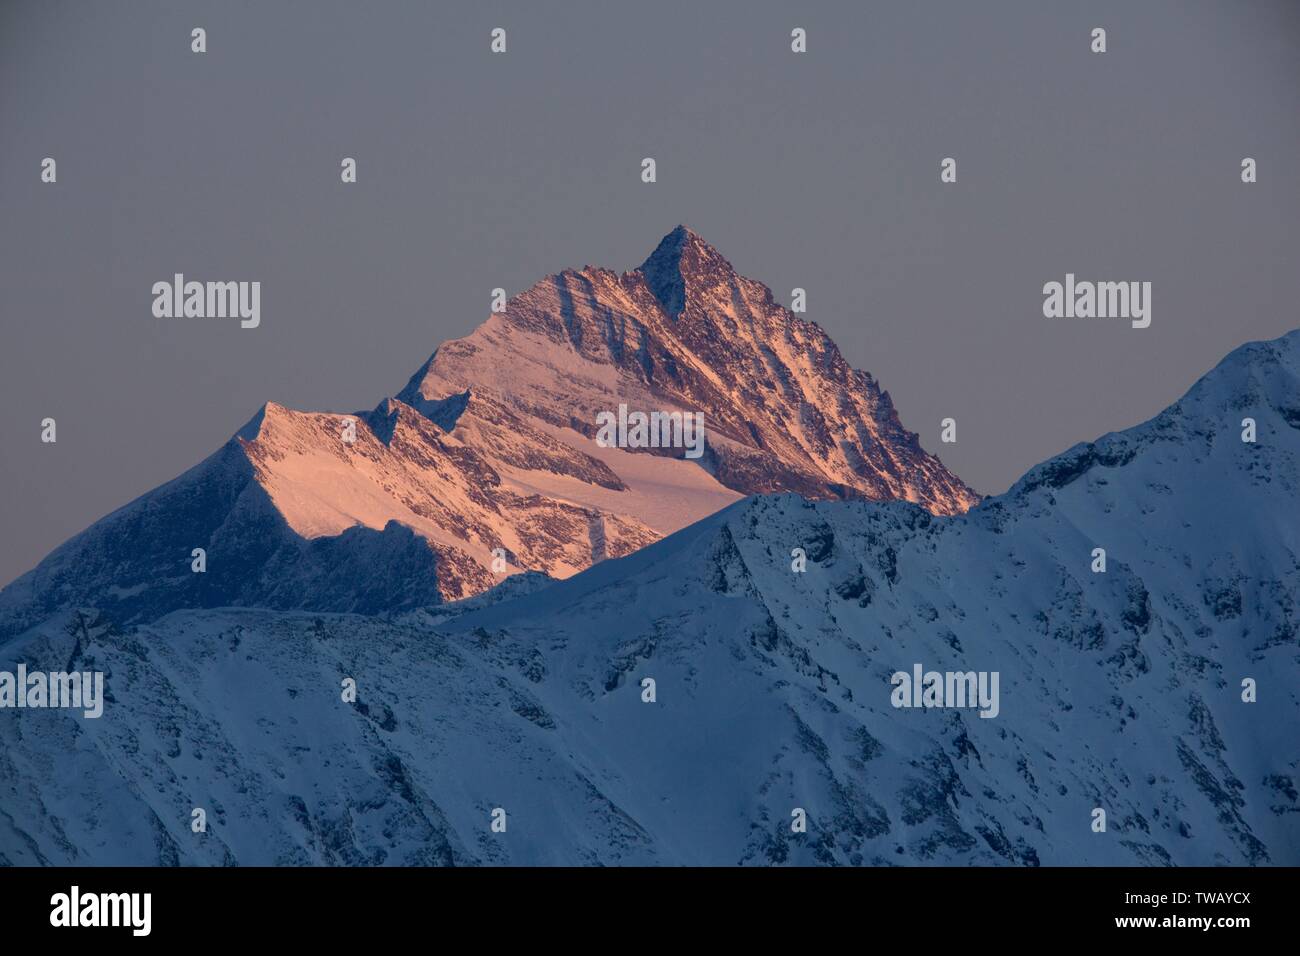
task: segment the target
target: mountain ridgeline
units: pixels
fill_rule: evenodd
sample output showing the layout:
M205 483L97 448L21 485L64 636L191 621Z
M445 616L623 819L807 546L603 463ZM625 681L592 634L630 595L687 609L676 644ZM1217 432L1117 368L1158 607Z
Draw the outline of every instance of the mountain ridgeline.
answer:
M524 570L562 579L607 558L627 555L750 494L791 491L812 499L912 500L935 514L960 514L979 498L904 430L886 392L866 373L852 369L822 330L778 305L765 285L739 276L718 252L685 227L676 228L637 271L621 274L593 268L559 273L516 296L468 337L442 345L399 394L366 413L296 412L270 401L216 453L179 477L109 515L60 547L33 570L0 592L0 642L69 607L91 607L121 626L148 621L176 609L233 606L381 613L469 598ZM641 413L702 414L706 438L702 457L679 448L608 447L597 440L597 420L622 405ZM192 571L194 549L202 549L205 571Z
M1013 488L958 515L933 514L934 501L818 500L788 492L740 500L660 540L555 583L533 576L466 602L376 616L244 608L182 610L130 628L95 610L59 610L0 652L33 668L92 666L108 674L102 719L49 710L14 711L0 723L0 864L396 864L1300 865L1300 435L1300 332L1237 349L1171 407L1143 425L1076 446L1031 470ZM468 455L454 433L472 414L480 435L506 414L564 431L528 405L542 400L524 376L517 392L451 402L425 383L474 361L474 349L460 342L416 379L394 416L369 426L412 456L421 423L441 419L425 454ZM498 317L481 332L599 352L600 316L570 276L574 310ZM997 676L997 706L898 706L896 678L919 670ZM616 286L666 303L661 321L689 324L695 288L651 263L634 279L585 274L599 302ZM220 506L254 524L261 504L233 465L226 484L181 485L168 492L201 512ZM779 429L751 445L734 443L741 462L776 443ZM369 577L375 603L407 601L384 593L382 564ZM615 495L619 479L592 467L590 483ZM206 831L192 831L194 807L207 811ZM339 699L347 678L358 687L354 703ZM810 433L787 431L788 441L812 444ZM654 376L668 363L651 348Z

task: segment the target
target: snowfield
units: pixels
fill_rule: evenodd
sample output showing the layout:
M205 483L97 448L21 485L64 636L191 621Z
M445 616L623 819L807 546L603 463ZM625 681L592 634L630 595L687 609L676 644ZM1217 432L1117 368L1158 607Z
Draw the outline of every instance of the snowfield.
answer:
M177 610L150 622L123 626L89 602L59 609L0 648L0 668L103 669L108 698L99 721L51 709L0 713L0 864L711 864L1300 865L1300 332L1239 348L1155 420L1071 449L1033 469L1007 493L945 518L908 502L808 501L793 493L746 498L647 547L557 582L529 575L462 605L397 601L368 615L250 608ZM927 670L999 673L999 715L982 720L974 709L894 709L889 675L919 663ZM382 564L372 566L376 606L394 585ZM1256 419L1258 442L1241 441L1243 417ZM490 830L493 809L506 810L507 832ZM193 809L206 810L207 832L191 831ZM1107 571L1092 573L1094 548L1106 549ZM345 704L339 690L355 678L359 700ZM791 832L794 810L806 811L807 833ZM1244 679L1256 682L1257 701L1243 702ZM792 571L793 549L806 553L806 571ZM1094 809L1105 810L1106 832L1093 832ZM644 679L654 680L655 702L643 702Z

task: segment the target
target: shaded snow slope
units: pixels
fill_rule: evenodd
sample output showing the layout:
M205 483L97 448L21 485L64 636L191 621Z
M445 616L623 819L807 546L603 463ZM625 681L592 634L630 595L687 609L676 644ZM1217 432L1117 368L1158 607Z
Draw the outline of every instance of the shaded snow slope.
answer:
M793 494L748 499L633 554L508 600L467 605L452 618L415 610L398 619L256 610L182 611L136 629L115 629L92 611L63 613L0 650L0 659L105 669L112 699L98 722L55 711L10 711L0 723L0 863L901 864L1300 864L1300 523L1300 333L1238 349L1167 411L1144 425L1076 447L1032 470L1009 492L957 517L937 517L910 503L808 502ZM996 671L1000 677L998 716L985 720L973 709L894 709L889 676L917 664L936 671ZM190 832L192 808L208 809L209 832ZM339 700L344 677L358 681L358 704ZM1258 422L1258 443L1239 440L1244 416ZM491 811L507 810L507 833L490 832ZM808 833L791 832L793 809L807 811ZM1242 702L1242 679L1258 683L1258 702ZM1107 550L1106 573L1090 571L1096 547ZM791 571L791 549L805 550L807 571ZM1092 832L1094 808L1107 811L1106 833ZM655 680L657 701L642 702L642 679Z

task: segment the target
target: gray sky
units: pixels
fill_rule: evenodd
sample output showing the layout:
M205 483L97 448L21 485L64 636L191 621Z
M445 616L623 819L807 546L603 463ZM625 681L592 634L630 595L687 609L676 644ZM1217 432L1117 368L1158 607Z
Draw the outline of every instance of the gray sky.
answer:
M588 2L345 3L5 2L0 7L0 584L26 570L69 535L212 453L269 398L296 408L350 412L396 392L439 342L467 334L486 317L493 286L514 293L565 267L633 268L681 221L788 304L792 286L808 289L809 316L893 395L904 424L979 492L999 493L1031 465L1075 443L1150 418L1237 344L1295 328L1300 202L1294 167L1300 154L1300 4L1289 2L948 3ZM154 319L150 286L180 270L192 278L262 281L262 327L243 331L236 321ZM1082 279L1152 281L1152 327L1135 331L1124 321L1044 319L1041 286L1070 272ZM939 444L939 419L958 418L958 444ZM359 183L339 183L341 157L357 157ZM489 54L489 30L507 28L508 53ZM1240 183L1241 157L1258 159L1259 183ZM40 444L40 420L57 418L58 444ZM790 53L792 27L808 29L808 54ZM640 183L641 157L657 158L658 183ZM1089 52L1092 27L1108 29L1108 53ZM939 162L957 158L958 183L939 183ZM208 53L190 53L192 27L207 28ZM58 160L58 183L39 182L43 157Z

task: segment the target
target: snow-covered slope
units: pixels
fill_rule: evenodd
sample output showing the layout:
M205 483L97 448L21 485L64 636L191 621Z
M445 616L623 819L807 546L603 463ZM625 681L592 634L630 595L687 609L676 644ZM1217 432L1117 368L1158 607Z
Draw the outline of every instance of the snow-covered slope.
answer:
M605 557L626 554L660 536L640 522L512 487L482 456L410 408L390 399L373 414L352 416L357 436L350 444L338 440L347 416L293 412L270 403L220 451L177 479L114 512L56 550L36 568L0 593L0 642L65 608L89 605L119 624L153 619L177 608L237 606L385 613L462 598L484 591L505 578L492 570L492 548L502 549L509 573L530 567L565 575L588 565L595 550ZM204 549L205 571L193 571L193 549Z
M1300 332L1238 349L1172 407L1145 425L1074 448L1034 469L1009 492L957 517L938 517L908 503L808 502L793 494L748 499L629 556L515 597L437 619L417 610L400 619L245 610L184 611L125 632L88 613L63 613L0 651L31 666L103 668L112 699L97 722L56 711L11 711L0 724L0 862L751 864L1300 864L1300 522ZM998 712L892 707L892 673L924 670L999 673ZM339 699L344 678L358 681L358 703ZM207 810L208 832L190 831L193 808ZM1240 441L1244 417L1257 421L1258 442ZM1106 548L1106 572L1092 572L1094 548ZM493 809L506 811L506 833L491 831ZM1256 682L1258 702L1242 701L1242 680ZM790 829L797 809L807 813L807 833ZM806 552L806 571L791 570L794 548ZM643 679L655 680L655 702L643 702ZM1106 811L1106 832L1093 832L1095 809Z
M367 413L300 413L271 402L204 463L94 524L0 593L0 643L61 609L90 604L119 625L147 621L175 609L232 605L375 613L466 598L524 570L563 578L606 558L621 556L755 492L791 490L813 497L904 498L938 513L956 513L975 503L977 497L902 429L891 403L867 374L850 369L823 331L775 304L766 287L737 275L716 250L679 226L640 269L623 275L592 269L550 277L519 296L468 338L443 345L400 394ZM596 442L596 415L623 405L641 412L702 412L707 451L696 461L682 450L603 447ZM191 573L194 548L206 550L207 571ZM365 568L387 568L383 582Z

